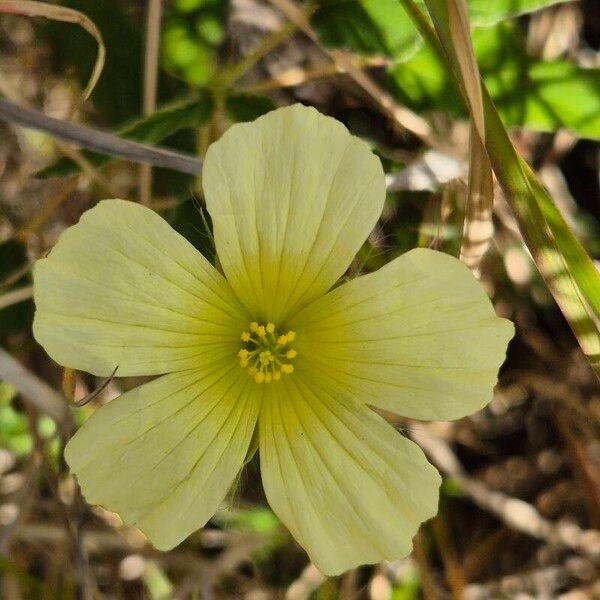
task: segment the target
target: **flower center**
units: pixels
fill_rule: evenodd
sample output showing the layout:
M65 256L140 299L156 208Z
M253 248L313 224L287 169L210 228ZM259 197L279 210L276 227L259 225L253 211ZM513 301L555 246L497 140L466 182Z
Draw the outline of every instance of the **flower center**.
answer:
M285 334L280 335L275 325L269 322L264 325L252 321L249 325L249 331L242 332L241 337L243 345L238 353L239 363L257 383L269 383L280 380L282 374L290 374L295 370L290 361L297 357L298 352L289 346L294 340L296 335L294 331L289 331Z

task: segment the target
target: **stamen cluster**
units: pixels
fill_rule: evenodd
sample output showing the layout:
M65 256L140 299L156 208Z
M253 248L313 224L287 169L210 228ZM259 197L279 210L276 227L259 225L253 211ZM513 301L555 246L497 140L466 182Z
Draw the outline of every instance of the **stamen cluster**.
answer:
M294 367L289 361L295 359L298 353L290 345L294 340L296 335L294 331L289 331L285 334L279 334L275 325L269 322L264 325L257 322L250 322L248 331L242 332L241 339L244 345L238 353L239 362L241 367L246 369L249 375L258 383L269 383L280 380L282 374L290 374L294 371Z

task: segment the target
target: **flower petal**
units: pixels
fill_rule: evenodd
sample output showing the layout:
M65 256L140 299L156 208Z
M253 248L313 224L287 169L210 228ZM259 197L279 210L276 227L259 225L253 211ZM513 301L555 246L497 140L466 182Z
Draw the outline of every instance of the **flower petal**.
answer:
M227 355L235 359L240 332L249 320L228 284L200 253L153 211L138 204L119 200L105 200L84 214L79 223L64 232L48 257L37 262L34 271L34 296L37 309L34 322L34 336L52 358L62 365L100 375L109 375L118 365L118 375L151 375L192 368L207 360Z
M243 464L257 419L258 403L252 394L258 386L237 366L229 363L206 371L169 374L124 394L96 411L66 446L65 456L71 470L75 473L87 501L119 513L125 521L140 528L158 549L165 550L175 546L191 533L205 524L214 513L230 488Z
M379 416L362 403L318 387L294 375L266 390L259 419L261 469L265 491L270 504L319 569L326 575L334 575L358 565L401 558L411 552L413 538L421 522L436 514L440 477L417 445L403 437Z
M327 291L343 273L376 223L382 209L385 196L384 174L379 160L361 140L352 136L342 124L307 107L296 105L271 112L252 123L234 125L208 150L203 170L203 185L208 209L213 221L217 252L228 281L255 319L282 322L295 310Z
M330 378L367 403L408 417L426 420L456 419L474 412L489 402L500 365L504 360L507 345L515 330L510 322L497 317L489 300L470 271L455 258L432 250L416 249L401 256L376 272L359 278L339 287L313 303L294 319L291 325L298 333L295 345L312 377Z

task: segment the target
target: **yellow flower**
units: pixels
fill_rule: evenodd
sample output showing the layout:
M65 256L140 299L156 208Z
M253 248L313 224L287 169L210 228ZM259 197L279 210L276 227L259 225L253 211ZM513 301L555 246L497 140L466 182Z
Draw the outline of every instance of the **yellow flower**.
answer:
M379 218L386 193L380 161L339 123L298 104L272 112L254 122L232 126L207 152L202 179L224 277L156 213L138 204L117 200L105 200L83 215L79 223L65 231L50 255L35 265L35 337L59 364L107 377L117 365L120 376L163 375L99 408L68 444L65 456L88 501L109 508L143 531L158 549L170 549L208 521L224 498L247 457L256 428L264 488L273 509L324 574L335 574L360 564L402 557L411 551L411 539L421 522L436 514L440 477L419 449L372 410L371 406L416 419L457 419L482 407L489 399L513 329L507 321L497 318L487 297L469 271L453 257L423 248L406 253L378 271L332 289Z

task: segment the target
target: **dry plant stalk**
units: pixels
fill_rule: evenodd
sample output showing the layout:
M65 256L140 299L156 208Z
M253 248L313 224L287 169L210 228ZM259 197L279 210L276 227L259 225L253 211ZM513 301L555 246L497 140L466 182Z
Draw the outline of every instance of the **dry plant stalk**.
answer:
M470 163L467 201L460 258L476 273L482 257L489 245L493 234L492 217L494 186L491 164L485 148L485 122L479 70L473 49L466 0L457 0L453 2L447 2L449 25L453 41L453 46L471 116L470 151Z
M160 31L162 16L162 0L148 0L148 7L146 33L146 44L144 66L143 99L143 115L149 115L156 110L157 89L160 42ZM150 205L152 190L152 166L144 164L140 166L139 187L140 203Z

